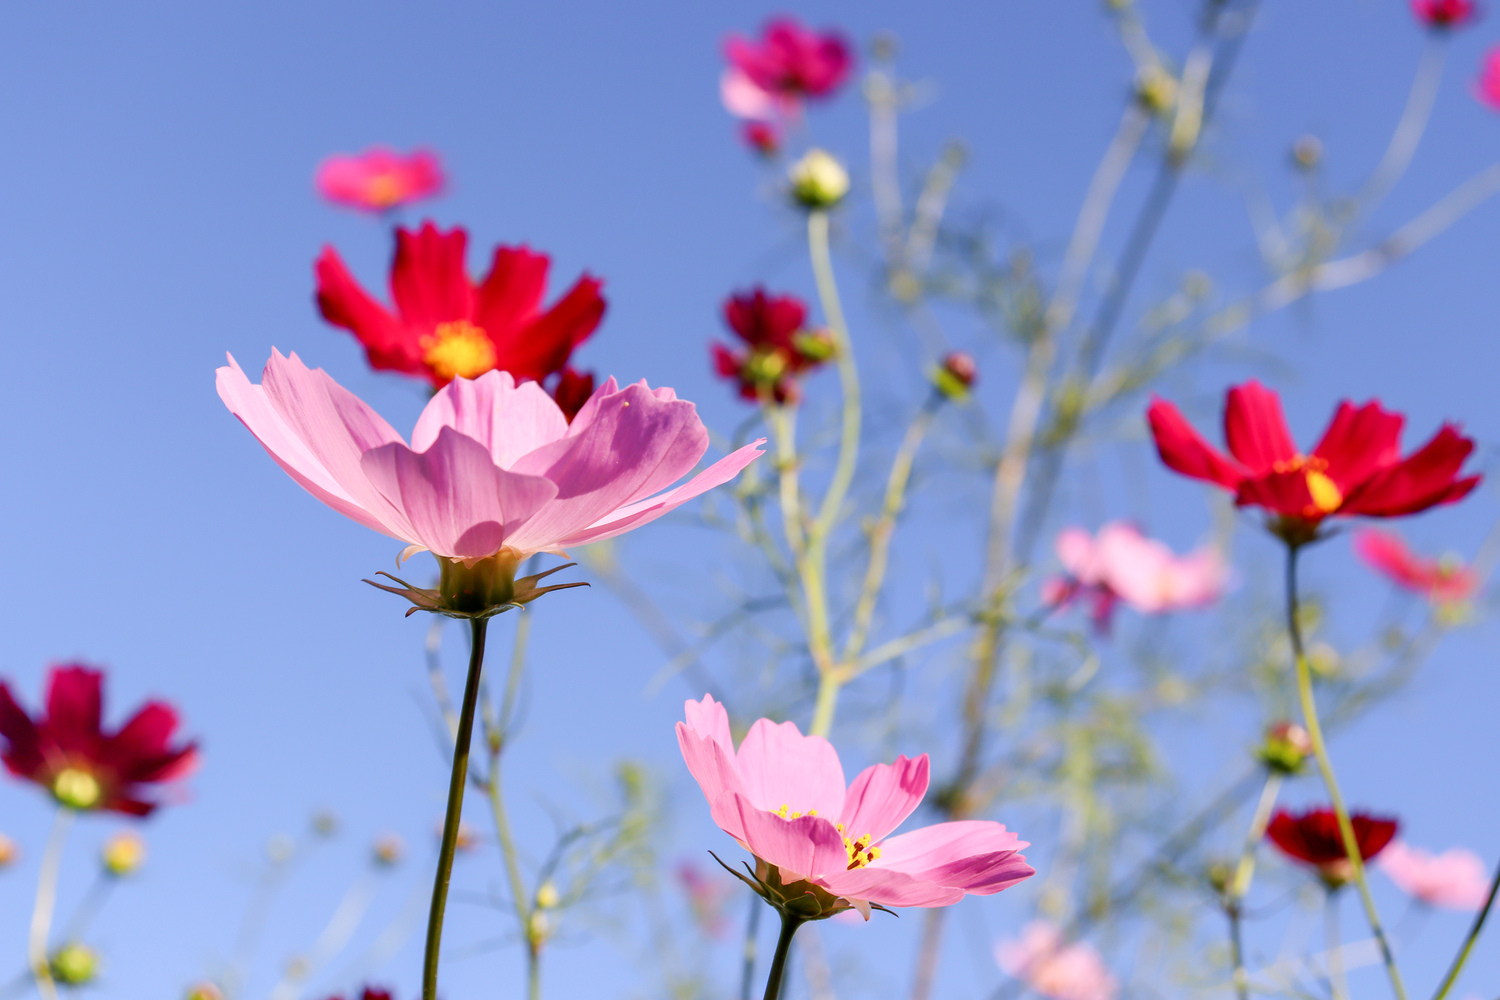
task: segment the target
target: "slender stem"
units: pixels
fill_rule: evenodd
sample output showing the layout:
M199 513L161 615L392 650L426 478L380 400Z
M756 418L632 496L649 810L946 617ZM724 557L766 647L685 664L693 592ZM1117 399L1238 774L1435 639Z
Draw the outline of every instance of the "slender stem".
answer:
M466 786L471 739L482 671L487 619L471 619L471 652L454 749L452 769L443 830L428 922L423 968L423 1000L437 1000L438 967L443 923Z
M764 996L764 1000L779 1000L785 966L793 936L804 920L783 913L780 933L773 958Z
M858 373L833 271L829 246L827 211L818 210L808 213L808 236L810 256L822 309L834 336L843 400L841 438L838 458L833 477L816 518L814 544L821 544L829 534L851 484L857 459L861 422L861 397Z
M1330 796L1346 852L1366 915L1377 943L1397 1000L1407 1000L1407 992L1369 887L1363 858L1326 746L1315 702L1310 668L1306 656L1298 618L1297 561L1299 546L1289 544L1286 568L1287 622L1294 655L1297 686L1305 725L1308 731L1320 772Z
M48 939L55 907L60 870L66 839L76 812L69 807L58 806L40 865L37 890L30 927L28 946L28 960L40 994L46 1000L57 1000L58 994L51 972L48 950Z
M838 696L842 686L842 671L830 670L821 673L809 735L827 737L830 733Z
M1403 112L1382 159L1356 198L1361 211L1367 214L1387 195L1407 169L1420 143L1427 124L1440 86L1446 54L1446 32L1433 31L1428 34Z
M1497 867L1485 904L1476 917L1472 926L1442 983L1434 995L1433 1000L1444 1000L1459 976L1482 930L1488 915L1500 890L1500 867Z
M1325 929L1324 936L1330 982L1330 990L1333 1000L1344 1000L1348 997L1347 983L1343 961L1341 935L1339 921L1339 903L1340 899L1338 890L1330 889L1325 892Z
M1238 1000L1249 1000L1249 979L1245 968L1241 908L1237 905L1226 903L1225 909L1229 924L1232 964L1233 962L1233 982Z
M943 933L943 926L947 911L946 906L926 910L924 917L924 925L915 978L910 1000L927 1000L931 995L940 956Z
M1253 875L1258 846L1263 838L1282 783L1281 775L1273 772L1268 774L1246 835L1243 848L1225 895L1225 909L1230 921L1233 958L1233 980L1239 1000L1249 1000L1249 982L1244 960L1241 922L1243 901L1248 893Z
M751 1000L754 970L757 954L757 936L759 923L764 901L753 891L750 895L750 910L742 952L742 971L740 993L740 1000Z

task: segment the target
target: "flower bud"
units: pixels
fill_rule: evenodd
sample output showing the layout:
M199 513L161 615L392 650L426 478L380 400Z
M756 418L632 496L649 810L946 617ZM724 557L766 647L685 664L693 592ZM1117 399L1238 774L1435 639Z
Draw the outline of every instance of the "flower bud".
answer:
M812 209L828 209L839 203L849 193L850 179L845 167L834 157L822 149L812 149L791 167L789 174L794 199L803 206Z
M82 944L74 942L64 945L52 954L49 963L52 975L59 982L69 986L81 986L90 983L96 976L98 971L99 957L97 952Z
M552 923L545 912L538 910L532 913L528 922L527 931L528 941L533 948L540 947L552 933Z
M194 984L185 995L185 1000L224 1000L224 995L222 991L216 984L206 981Z
M329 810L324 809L316 812L312 817L311 824L313 832L320 838L331 838L337 833L340 826L338 816Z
M1159 66L1153 66L1141 71L1137 76L1135 84L1135 98L1147 111L1157 115L1167 115L1175 104L1178 84L1176 78Z
M0 869L12 864L19 858L20 852L19 847L13 839L0 833Z
M947 354L940 365L933 371L932 380L935 388L947 399L957 401L967 398L969 392L977 378L977 364L972 356L963 351L954 351Z
M749 121L742 126L741 138L747 146L761 156L769 159L774 157L780 152L782 139L779 128L773 123L761 121Z
M1293 164L1297 169L1304 171L1312 171L1320 165L1323 157L1323 145L1317 137L1306 133L1294 141L1291 150L1291 156Z
M1233 867L1227 862L1220 860L1211 863L1208 867L1206 874L1207 879L1211 887L1220 895L1224 895L1230 887L1234 873Z
M1291 722L1283 722L1269 728L1262 744L1256 751L1257 758L1272 772L1289 776L1301 773L1309 756L1314 752L1309 733L1301 725Z
M123 831L114 835L107 840L101 852L101 861L107 873L115 877L125 877L133 874L141 868L147 858L147 849L145 841L138 835L130 831Z
M404 855L404 840L394 833L387 833L377 838L372 849L372 859L375 864L384 867L390 867L399 863Z
M560 894L555 882L549 879L542 883L536 891L535 904L538 909L549 909L556 908L560 902Z
M793 336L792 345L805 361L815 364L820 364L832 359L836 355L837 345L829 332L825 330L800 331Z

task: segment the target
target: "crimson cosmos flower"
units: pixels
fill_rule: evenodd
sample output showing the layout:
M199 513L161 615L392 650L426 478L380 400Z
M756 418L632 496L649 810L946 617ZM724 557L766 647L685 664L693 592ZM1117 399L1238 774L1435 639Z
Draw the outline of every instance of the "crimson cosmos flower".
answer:
M11 773L47 788L62 805L81 810L100 809L138 816L150 815L158 803L143 798L144 786L179 779L187 775L198 763L197 743L169 746L179 721L175 710L165 702L150 701L117 731L111 734L102 729L102 672L79 664L51 668L48 681L46 716L33 719L20 707L6 684L0 681L0 734L8 743L0 758Z
M1478 11L1478 7L1474 0L1411 0L1411 8L1416 17L1429 27L1437 29L1451 29L1460 27L1474 19Z
M1367 564L1401 587L1422 595L1430 601L1442 604L1461 604L1471 598L1480 583L1478 572L1460 561L1424 557L1412 551L1403 539L1395 533L1367 529L1355 535L1353 545L1358 556Z
M1267 826L1266 835L1285 855L1313 867L1330 888L1339 888L1353 878L1353 870L1345 848L1334 811L1326 807L1310 809L1299 816L1279 809ZM1399 825L1397 820L1373 816L1363 813L1353 813L1350 818L1362 860L1367 862L1375 858L1395 837Z
M735 34L725 41L725 55L732 67L763 91L775 97L795 100L828 97L846 80L852 68L853 58L850 46L839 32L813 32L791 17L772 19L765 25L759 42Z
M431 152L419 150L407 155L376 147L356 155L334 155L321 163L315 177L315 185L324 198L332 202L368 212L383 213L408 203L440 194L446 181L439 158Z
M1310 455L1301 453L1291 439L1277 394L1253 380L1229 390L1223 419L1229 456L1207 444L1173 404L1156 397L1146 414L1161 458L1174 471L1221 486L1235 493L1236 506L1258 506L1273 515L1271 528L1293 546L1313 540L1323 519L1331 515L1382 517L1401 516L1459 500L1478 484L1480 476L1457 477L1474 444L1447 423L1421 449L1402 459L1398 443L1405 418L1372 401L1357 407L1348 401L1341 402L1327 430Z
M749 348L741 351L716 342L711 347L717 372L721 377L737 381L741 398L757 401L763 389L768 390L777 403L796 401L800 394L795 377L819 366L833 355L833 344L826 334L805 330L807 306L793 295L772 296L759 286L750 292L733 295L723 304L723 317L726 323Z
M318 307L326 321L353 332L366 349L371 367L425 377L438 389L456 377L475 378L493 369L509 372L518 381L544 382L564 369L573 350L594 332L606 311L599 280L585 274L549 310L541 310L550 259L525 247L496 247L490 272L476 285L465 272L467 233L461 226L444 233L427 221L417 232L398 228L390 284L394 314L360 288L335 250L326 246L316 265ZM577 396L576 383L567 390Z

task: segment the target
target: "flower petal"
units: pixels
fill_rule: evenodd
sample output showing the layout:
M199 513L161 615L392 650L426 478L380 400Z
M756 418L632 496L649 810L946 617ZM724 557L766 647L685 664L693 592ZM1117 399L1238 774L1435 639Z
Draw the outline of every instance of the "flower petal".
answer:
M1030 844L994 821L965 820L937 824L886 839L879 844L882 854L870 867L886 868L918 873L972 857L1025 849Z
M415 232L404 229L397 229L397 248L390 275L391 294L404 322L425 334L430 333L440 323L470 319L473 307L474 292L467 275L465 261L467 233L461 226L445 233L440 231L429 221Z
M52 668L48 680L46 732L61 750L91 755L99 745L102 714L102 672L79 665Z
M929 784L929 760L925 753L914 759L898 756L892 764L876 764L866 769L857 776L846 792L839 820L849 835L861 837L867 834L875 841L879 841L900 825L922 801Z
M760 809L743 794L732 793L721 796L715 803L712 811L715 822L728 831L736 822L742 832L741 841L756 857L783 870L783 879L790 882L792 874L805 878L819 878L825 874L843 870L847 864L847 853L841 837L831 821L825 818L805 815L795 819L784 819L774 812Z
M550 260L547 255L532 252L526 247L496 246L490 269L477 288L474 306L474 322L488 334L498 350L508 342L514 330L529 322L537 315L544 295Z
M951 905L960 901L964 895L964 889L944 885L904 872L870 866L824 875L819 880L829 891L844 898L865 900L887 906L908 906L931 907Z
M504 342L497 343L497 351L504 366L519 376L542 380L565 366L573 350L587 339L601 324L607 305L601 294L602 282L585 274L548 310L524 326L514 330Z
M826 739L816 736L803 736L793 722L777 724L763 718L753 725L739 748L736 764L748 798L757 808L775 811L785 804L790 812L807 814L815 809L820 816L831 821L840 815L845 797L845 777L836 751Z
M382 305L367 293L352 276L333 247L325 247L315 266L317 306L327 322L352 332L365 348L371 367L413 374L422 372L422 351L417 337Z
M1171 469L1187 476L1215 483L1227 489L1235 489L1247 473L1237 462L1209 445L1188 422L1174 405L1156 397L1148 408L1147 419L1162 461Z
M1359 407L1345 401L1340 404L1333 419L1313 454L1327 461L1326 473L1343 493L1349 493L1381 469L1395 464L1399 459L1399 438L1404 422L1402 415L1384 410L1376 400Z
M1253 379L1228 391L1224 418L1226 442L1232 455L1251 473L1268 471L1277 463L1293 460L1298 453L1286 424L1278 394Z
M1474 447L1472 440L1462 436L1455 425L1446 424L1422 448L1397 464L1378 472L1350 494L1343 505L1342 513L1384 517L1414 513L1437 505L1455 502L1468 494L1481 481L1478 475L1459 480L1455 478Z
M686 700L684 708L686 723L689 729L700 737L710 739L722 746L730 753L734 754L734 746L728 717L726 709L708 693L701 701Z
M41 736L35 723L14 698L8 685L0 681L0 736L4 737L7 743L4 753L0 755L9 771L17 776L31 778L38 774L45 763L41 747Z
M517 385L509 372L492 370L474 379L455 378L435 394L424 409L413 431L411 447L416 451L426 451L436 440L441 427L449 427L486 447L495 465L507 469L520 457L564 436L569 425L558 406L538 383L528 382Z
M366 452L361 465L373 486L408 517L418 540L437 555L463 559L484 557L497 552L517 528L555 497L557 487L545 478L520 474L497 468L485 446L445 425L430 448L416 453L400 441Z

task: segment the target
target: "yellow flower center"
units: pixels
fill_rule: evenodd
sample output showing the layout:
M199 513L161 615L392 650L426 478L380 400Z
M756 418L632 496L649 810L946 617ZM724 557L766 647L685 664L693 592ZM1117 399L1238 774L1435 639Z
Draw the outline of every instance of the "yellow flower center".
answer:
M372 178L369 182L366 191L367 198L372 204L385 208L389 208L399 203L402 199L402 189L395 176L385 174Z
M494 368L497 360L494 346L482 329L464 320L438 324L434 333L423 341L425 363L444 383L456 377L475 378Z
M1328 462L1325 458L1297 455L1292 460L1275 462L1272 470L1280 474L1302 472L1313 503L1304 510L1304 517L1318 518L1336 511L1343 503L1344 497L1340 489L1326 473Z
M97 779L89 772L77 768L69 767L59 772L53 779L52 790L55 797L61 804L79 810L87 810L97 805L102 795L102 789Z
M834 823L835 827L842 838L848 861L846 870L864 867L883 855L881 848L871 846L874 836L868 833L856 837L845 834L845 826L840 823ZM815 809L804 813L791 811L789 805L784 803L776 811L777 815L786 820L792 820L805 816L817 817L818 813Z

